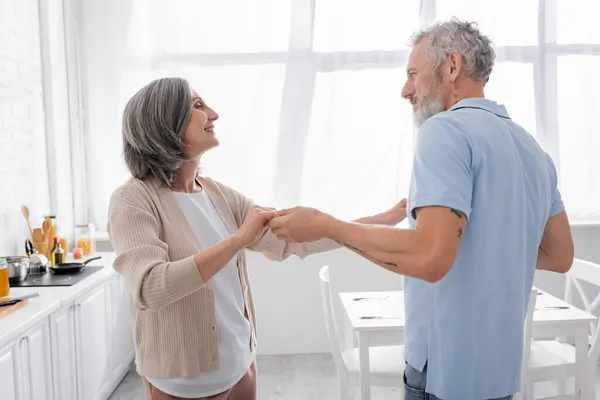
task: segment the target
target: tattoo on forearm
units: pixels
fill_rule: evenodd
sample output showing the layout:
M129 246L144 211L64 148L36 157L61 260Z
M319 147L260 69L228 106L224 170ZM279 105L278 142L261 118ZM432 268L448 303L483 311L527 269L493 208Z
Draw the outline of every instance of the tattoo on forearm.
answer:
M459 211L455 209L451 208L450 209L451 213L452 213L458 217L459 219L463 219L463 214ZM457 233L457 237L459 240L462 239L464 231L464 227L460 226L462 227L459 227Z
M371 257L361 250L353 246L340 242L339 242L341 245L346 247L360 254L366 258L372 261L390 266L397 267L397 264L390 262L385 261L376 259L372 257Z
M463 216L458 210L451 208L450 207L450 211L454 214L459 218L462 219L463 217Z

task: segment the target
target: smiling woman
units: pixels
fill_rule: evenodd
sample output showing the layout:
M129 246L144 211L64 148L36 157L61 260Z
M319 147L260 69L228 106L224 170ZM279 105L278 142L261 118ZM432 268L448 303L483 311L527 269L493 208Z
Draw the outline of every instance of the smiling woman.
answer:
M143 87L127 102L123 116L123 136L125 161L133 177L113 193L109 209L109 236L118 255L113 266L125 277L132 301L132 318L137 350L136 362L150 399L190 398L195 399L256 399L256 325L253 299L244 254L246 248L260 252L272 260L282 260L293 254L301 257L339 247L336 242L325 240L302 244L292 244L278 239L264 225L276 215L273 209L256 207L250 199L222 184L199 174L200 157L220 144L214 131L218 115L183 78L161 78ZM372 217L364 218L364 222L393 225L403 219L406 204Z
M152 176L168 187L174 184L180 167L192 158L185 154L183 143L187 141L193 153L197 152L196 147L211 148L218 144L214 136L198 135L197 130L208 124L209 116L215 119L219 117L210 108L208 113L193 111L202 109L203 103L199 96L191 91L186 81L175 78L154 81L137 92L130 100L124 110L123 123L123 150L126 163L132 175L140 180ZM163 104L155 99L169 98L173 101ZM214 142L203 146L202 141ZM184 136L179 135L184 130Z

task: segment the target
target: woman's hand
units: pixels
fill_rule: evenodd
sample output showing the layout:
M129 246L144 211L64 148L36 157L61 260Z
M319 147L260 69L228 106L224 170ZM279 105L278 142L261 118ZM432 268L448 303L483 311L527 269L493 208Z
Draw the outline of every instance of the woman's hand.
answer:
M273 218L277 216L275 209L256 206L254 206L250 211L236 233L234 234L238 239L243 247L246 247L254 243L260 236L265 228L265 224Z

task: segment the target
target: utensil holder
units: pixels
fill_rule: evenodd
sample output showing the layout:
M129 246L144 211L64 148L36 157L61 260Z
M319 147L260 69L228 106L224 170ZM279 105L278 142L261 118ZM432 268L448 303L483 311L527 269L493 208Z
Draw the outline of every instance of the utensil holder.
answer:
M33 238L32 237L32 242L36 248L39 253L42 254L48 258L48 260L51 260L51 255L52 249L48 242L38 242L33 240Z

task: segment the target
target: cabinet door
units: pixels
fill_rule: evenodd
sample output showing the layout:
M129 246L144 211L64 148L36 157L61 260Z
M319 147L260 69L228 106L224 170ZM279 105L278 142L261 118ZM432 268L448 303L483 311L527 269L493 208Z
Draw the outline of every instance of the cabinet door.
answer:
M76 302L75 317L75 325L77 352L78 391L80 399L93 400L98 393L102 393L110 383L112 379L112 372L108 361L111 356L108 351L109 347L108 343L109 337L107 305L107 290L108 284L103 284L88 295Z
M28 331L21 337L25 338L26 350L21 358L26 366L26 376L24 376L24 380L30 400L53 400L52 370L49 319L45 320Z
M118 364L116 369L116 373L120 373L123 369L127 369L133 359L134 353L133 334L130 321L129 306L129 298L127 288L123 277L119 275L115 281L113 286L114 290L112 306L112 311L114 324L114 333L116 348L116 353L118 356Z
M17 341L14 341L0 349L0 399L5 400L21 400L23 399L21 390L22 386L20 363L19 362Z
M53 314L50 318L50 323L52 346L52 355L54 391L54 398L57 400L77 400L77 378L75 353L76 349L74 319L74 312L75 304L62 309Z

